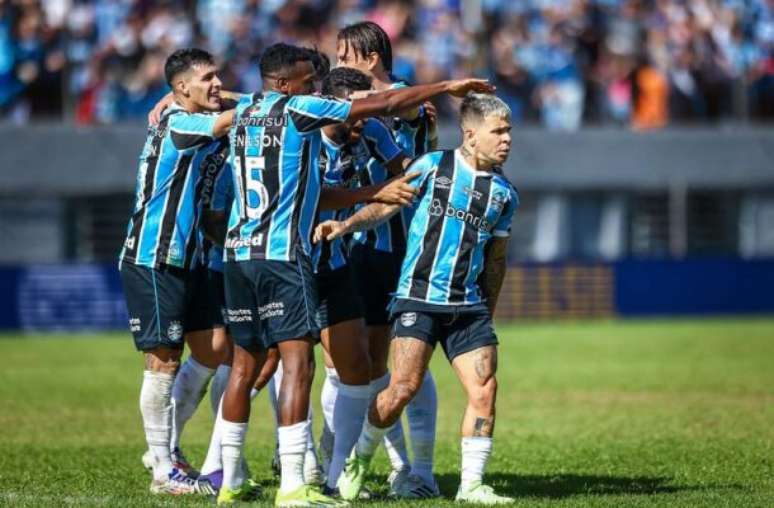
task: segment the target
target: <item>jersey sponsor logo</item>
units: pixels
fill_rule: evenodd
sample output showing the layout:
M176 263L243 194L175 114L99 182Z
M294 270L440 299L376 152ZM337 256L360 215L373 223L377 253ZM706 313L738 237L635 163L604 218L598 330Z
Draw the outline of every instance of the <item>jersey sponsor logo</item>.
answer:
M236 147L251 147L274 148L282 147L282 141L279 135L271 135L264 133L252 135L244 134L238 134L236 137Z
M202 171L203 184L201 196L203 205L207 206L211 203L212 197L212 191L217 177L226 160L226 152L220 152L207 155L201 165Z
M141 322L140 318L134 317L130 317L129 322L130 332L134 333L136 332L140 332L141 330Z
M237 238L231 237L226 239L224 247L228 249L235 249L251 247L261 247L263 244L263 234L258 234L249 238Z
M135 245L136 240L134 236L130 237L128 237L125 241L124 245L127 250L133 250Z
M252 310L248 308L244 309L230 309L230 308L226 310L227 317L225 321L230 324L235 323L252 322L253 320Z
M284 316L285 312L284 303L282 302L271 302L267 304L258 307L259 319L262 320L268 319L274 317L279 317Z
M400 322L402 326L407 327L411 327L416 323L417 319L417 312L403 312L400 317Z
M288 124L286 115L280 116L251 116L238 118L236 122L236 127L263 127L267 128L272 127L284 127Z
M434 198L429 208L429 215L434 216L439 216L444 215L451 218L462 221L482 231L488 231L490 228L490 224L483 218L469 211L456 208L447 202L445 208L439 198Z
M439 176L434 179L435 183L435 187L439 189L449 189L453 183L453 180L445 176Z
M171 341L176 342L182 339L183 333L183 327L181 321L171 321L167 330L167 336Z

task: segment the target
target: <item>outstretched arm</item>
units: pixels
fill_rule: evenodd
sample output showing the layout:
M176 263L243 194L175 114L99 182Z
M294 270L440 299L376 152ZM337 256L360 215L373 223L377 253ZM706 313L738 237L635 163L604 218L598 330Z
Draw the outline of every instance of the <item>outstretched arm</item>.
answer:
M493 237L486 250L484 268L478 280L483 295L486 299L486 303L491 315L494 316L497 303L506 272L506 268L508 237Z
M331 241L342 236L355 231L365 230L373 228L386 221L398 212L402 208L398 205L390 205L382 203L372 203L357 212L344 221L326 221L318 225L315 229L313 239L314 243L318 243L324 240Z
M320 194L319 209L324 210L336 210L350 207L360 203L378 202L388 204L394 204L402 206L410 204L417 192L416 188L407 183L416 177L420 173L414 172L387 181L381 184L368 186L355 189L345 189L334 187L323 187Z
M350 112L347 120L352 121L374 116L393 115L397 114L401 111L418 106L430 98L444 93L448 93L458 97L462 97L469 92L494 93L494 88L487 80L475 79L463 79L446 81L391 90L373 94L365 98L353 100Z

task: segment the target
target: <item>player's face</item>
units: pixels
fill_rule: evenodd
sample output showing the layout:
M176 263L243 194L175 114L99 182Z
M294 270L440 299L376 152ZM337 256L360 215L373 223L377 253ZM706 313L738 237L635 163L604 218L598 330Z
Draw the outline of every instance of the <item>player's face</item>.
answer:
M195 65L188 74L185 85L187 90L188 96L197 107L208 111L217 111L221 109L220 99L220 95L222 83L217 75L217 68L212 65Z
M285 93L288 95L300 95L313 94L315 91L315 81L317 77L314 67L311 61L302 61L296 63L289 73L286 82L286 89Z
M478 156L490 163L497 165L503 164L507 160L511 146L511 124L510 119L501 116L491 115L476 125L470 128Z
M369 60L365 58L352 48L352 46L344 41L338 41L337 46L337 66L353 68L362 72L368 76L372 76L372 69Z

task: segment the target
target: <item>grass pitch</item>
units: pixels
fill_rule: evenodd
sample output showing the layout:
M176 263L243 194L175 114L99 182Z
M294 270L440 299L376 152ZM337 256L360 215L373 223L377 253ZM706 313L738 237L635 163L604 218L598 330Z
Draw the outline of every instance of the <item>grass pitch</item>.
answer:
M716 320L699 321L678 320L517 325L500 325L499 395L494 455L488 466L488 480L502 492L517 497L517 506L582 506L774 506L774 319ZM205 506L213 501L199 498L173 499L153 497L146 491L150 480L139 461L144 448L138 404L142 364L128 333L103 336L0 337L0 506ZM440 350L432 361L440 398L436 469L444 499L410 505L451 506L459 475L459 421L463 405L462 392ZM255 401L246 451L253 471L272 497L276 483L268 467L274 444L271 411L263 394ZM184 449L195 465L203 460L212 419L207 398L183 434ZM386 493L387 459L380 450L370 486L378 493ZM378 500L369 506L405 506L409 504ZM318 368L317 395L322 376Z

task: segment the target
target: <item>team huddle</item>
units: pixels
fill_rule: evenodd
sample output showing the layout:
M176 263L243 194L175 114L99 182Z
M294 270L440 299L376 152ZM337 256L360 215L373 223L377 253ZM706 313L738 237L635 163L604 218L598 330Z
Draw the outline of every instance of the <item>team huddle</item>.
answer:
M253 397L265 387L274 408L276 449L273 465L281 478L274 505L284 507L344 506L370 496L364 485L375 450L383 443L390 459L389 496L400 499L432 498L441 495L432 471L438 398L428 363L439 343L468 395L462 422L462 468L456 501L493 505L512 502L482 482L485 466L491 453L495 417L497 342L492 319L503 278L511 220L518 205L517 192L500 171L510 152L510 111L485 80L466 79L411 86L392 78L392 50L387 34L372 21L346 26L338 35L337 67L316 50L280 43L267 48L259 59L263 91L243 94L223 91L212 57L200 49L182 49L168 57L164 71L172 92L154 109L138 172L135 204L119 263L135 345L146 360L139 401L148 448L142 463L152 472L151 493L216 495L219 506L261 498L261 488L251 477L243 452ZM183 430L209 386L215 422L206 459L198 472L186 459L179 446ZM436 150L436 113L430 99L444 93L462 98L460 113L463 142L457 149ZM310 394L314 373L314 346L319 341L324 349L325 377L321 398L325 426L317 444L313 436ZM410 460L400 416L405 408L412 451ZM181 364L184 343L191 355Z

